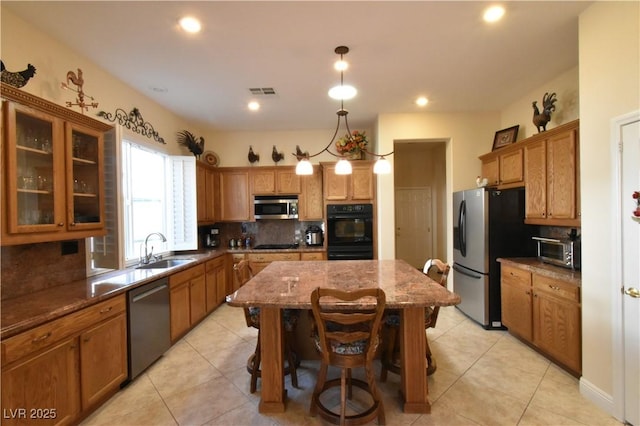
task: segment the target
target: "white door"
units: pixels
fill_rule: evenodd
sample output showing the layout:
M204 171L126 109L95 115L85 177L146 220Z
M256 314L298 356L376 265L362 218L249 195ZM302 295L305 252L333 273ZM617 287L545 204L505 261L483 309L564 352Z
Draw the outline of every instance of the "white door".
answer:
M433 256L432 207L431 187L396 189L395 196L396 244L396 258L404 260L411 265L417 268L422 269L426 260Z
M640 192L640 121L636 120L621 126L621 215L622 285L624 294L622 298L624 345L624 407L625 421L636 426L640 426L640 360L640 216L636 217L632 214L636 209L640 209L640 198L633 199L634 192Z

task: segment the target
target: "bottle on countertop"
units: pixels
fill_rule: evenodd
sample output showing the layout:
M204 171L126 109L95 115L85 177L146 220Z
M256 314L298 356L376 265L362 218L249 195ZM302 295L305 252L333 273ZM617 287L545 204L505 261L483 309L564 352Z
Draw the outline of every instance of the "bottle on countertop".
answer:
M229 248L235 248L236 246L235 238L234 240L233 238L229 240Z

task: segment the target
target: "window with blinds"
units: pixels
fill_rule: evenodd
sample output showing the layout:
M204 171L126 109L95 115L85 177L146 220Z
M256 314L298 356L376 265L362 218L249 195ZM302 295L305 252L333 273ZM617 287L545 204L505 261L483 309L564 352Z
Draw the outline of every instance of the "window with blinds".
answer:
M89 239L88 246L91 253L88 270L92 270L94 274L113 269L119 269L139 261L143 248L145 238L152 233L159 232L167 237L166 243L153 236L149 241L148 247L155 255L174 251L197 249L196 182L196 171L195 158L191 156L170 156L123 138L119 147L114 136L113 141L105 142L107 160L105 167L107 236Z

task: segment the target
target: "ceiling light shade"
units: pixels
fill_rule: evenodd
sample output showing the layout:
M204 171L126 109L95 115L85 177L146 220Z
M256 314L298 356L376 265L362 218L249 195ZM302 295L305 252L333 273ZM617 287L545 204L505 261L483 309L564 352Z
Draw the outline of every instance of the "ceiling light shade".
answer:
M417 105L423 107L421 106L425 106L428 104L428 100L426 97L422 96L416 99L416 103Z
M256 111L260 109L260 104L256 101L252 101L248 103L248 106L249 110Z
M343 158L336 163L335 170L335 174L340 175L348 175L352 174L352 168L351 163L347 160Z
M295 171L296 175L312 175L313 173L313 167L309 160L304 158L297 163Z
M201 28L201 24L200 23L196 18L190 17L185 17L179 20L181 28L185 31L189 33L196 33L200 32Z
M384 157L381 157L375 162L373 172L376 174L390 174L391 172L391 165L389 161Z
M345 61L341 59L341 60L336 61L334 64L334 69L338 71L345 71L348 67L348 62Z
M339 85L332 88L327 92L330 98L337 100L348 100L354 98L357 94L357 89L350 85Z

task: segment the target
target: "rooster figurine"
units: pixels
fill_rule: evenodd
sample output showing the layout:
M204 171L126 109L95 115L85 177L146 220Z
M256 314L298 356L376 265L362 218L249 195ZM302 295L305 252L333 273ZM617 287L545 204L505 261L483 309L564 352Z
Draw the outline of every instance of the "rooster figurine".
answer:
M259 154L255 154L252 148L252 146L250 146L248 154L248 159L251 164L252 164L259 161L260 157Z
M555 111L555 102L557 101L555 92L550 94L548 92L543 95L543 109L542 114L539 110L537 106L537 101L532 101L532 106L534 111L533 116L533 122L536 126L539 133L546 130L546 124L550 121L551 117L551 112Z
M0 78L1 82L5 83L17 88L20 88L26 85L29 80L36 74L36 68L32 64L28 64L27 69L19 72L11 72L6 69L4 64L0 59Z
M278 152L275 145L274 144L272 151L272 158L273 160L276 164L284 158L284 154Z
M204 150L204 141L203 137L196 138L193 134L186 130L177 133L177 141L179 145L185 146L192 152L197 159L199 159Z
M309 158L309 154L308 151L303 152L297 144L296 147L296 153L294 154L293 155L298 159L296 160L307 159Z

